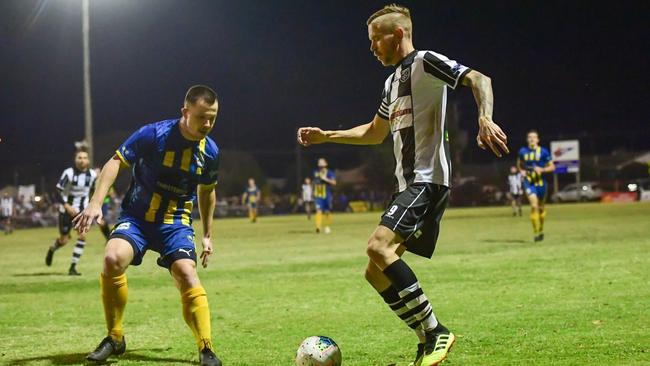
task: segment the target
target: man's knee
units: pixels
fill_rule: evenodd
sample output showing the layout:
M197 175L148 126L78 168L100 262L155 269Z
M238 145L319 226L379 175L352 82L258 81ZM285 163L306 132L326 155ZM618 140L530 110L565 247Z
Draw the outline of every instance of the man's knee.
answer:
M69 235L61 235L58 240L59 245L65 245L69 241L70 237Z
M378 231L372 234L368 241L366 252L369 258L375 262L382 259L388 255L390 251L389 247L393 240L383 233Z
M104 257L104 273L107 275L117 276L122 274L126 269L132 260L133 258L133 250L128 242L122 239L112 239L107 244Z
M199 286L200 283L196 269L196 265L194 261L189 259L182 259L176 261L172 263L171 270L172 275L182 290Z

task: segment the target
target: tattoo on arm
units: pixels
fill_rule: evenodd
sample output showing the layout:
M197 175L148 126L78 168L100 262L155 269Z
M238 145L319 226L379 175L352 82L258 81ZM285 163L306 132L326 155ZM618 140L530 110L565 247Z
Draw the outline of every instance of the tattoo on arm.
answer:
M477 78L473 78L472 87L472 91L474 95L479 111L479 116L486 116L491 118L493 113L493 95L491 83L491 80L487 77L481 74L478 74Z

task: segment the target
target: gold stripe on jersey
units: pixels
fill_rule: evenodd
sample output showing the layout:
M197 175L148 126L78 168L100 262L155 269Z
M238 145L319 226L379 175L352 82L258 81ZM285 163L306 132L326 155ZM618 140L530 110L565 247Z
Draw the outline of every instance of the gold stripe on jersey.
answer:
M181 162L180 166L180 169L185 171L189 171L192 154L192 148L188 148L184 150L183 149Z
M201 140L199 144L199 150L201 155L204 155L205 153L206 140L205 138ZM196 171L197 175L202 175L202 168L199 166L198 165Z
M154 222L156 217L156 214L160 206L161 202L161 197L158 193L153 193L150 203L149 208L145 214L145 221L150 222Z
M177 201L171 200L170 200L166 211L164 215L163 222L165 224L173 224L174 222L174 216L177 210Z
M186 201L184 205L183 213L181 215L181 222L183 225L190 226L190 219L193 206L193 201Z
M163 166L170 167L172 167L174 162L175 154L175 152L173 151L166 151L164 157L163 162Z

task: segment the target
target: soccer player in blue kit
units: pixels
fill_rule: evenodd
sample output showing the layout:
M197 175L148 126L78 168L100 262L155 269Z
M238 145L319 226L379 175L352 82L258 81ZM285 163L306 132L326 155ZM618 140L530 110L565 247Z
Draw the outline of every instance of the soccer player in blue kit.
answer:
M530 130L527 135L527 146L520 149L518 154L517 165L524 176L524 190L531 207L531 212L530 216L534 233L534 241L537 242L544 240L543 228L546 215L545 204L548 188L548 184L543 178L542 174L547 173L551 173L556 169L549 152L546 148L539 146L539 136L537 130Z
M332 191L331 187L336 185L336 178L334 172L328 168L328 164L325 158L318 158L318 168L314 171L313 178L314 195L316 210L315 220L316 228L316 232L320 234L324 216L325 225L324 234L330 234L331 232L330 226L332 222Z
M103 269L100 279L101 291L108 334L94 351L87 356L87 360L102 362L112 355L124 354L126 347L122 322L128 291L125 271L129 265L139 265L148 249L159 253L158 264L168 269L181 295L184 319L194 335L199 349L200 365L220 366L221 362L214 353L211 338L210 314L206 293L199 280L196 268L196 257L191 212L197 197L203 230L201 262L205 268L213 250L211 235L216 196L214 190L217 180L219 151L214 141L207 136L214 126L218 110L217 94L207 86L197 85L190 88L186 93L181 118L162 121L145 125L127 139L104 166L99 177L95 192L86 209L74 219L75 228L80 232L87 232L93 222L102 220L102 203L122 167L131 167L132 181L123 201L121 214L106 245Z

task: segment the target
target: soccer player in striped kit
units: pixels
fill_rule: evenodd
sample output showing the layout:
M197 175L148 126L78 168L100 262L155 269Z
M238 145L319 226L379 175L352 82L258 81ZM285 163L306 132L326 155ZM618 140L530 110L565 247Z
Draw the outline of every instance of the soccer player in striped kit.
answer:
M59 236L49 248L47 252L45 262L47 266L51 266L55 252L66 244L71 238L70 232L72 228L72 219L88 205L89 198L94 189L97 175L93 169L89 169L89 157L86 149L80 149L76 151L74 159L74 166L64 170L56 186L57 192L55 197L59 204L59 216L58 220ZM76 243L74 248L68 273L71 275L80 275L76 267L84 251L86 243L86 233L78 233Z
M414 365L421 366L437 365L446 357L456 337L439 322L413 271L401 257L405 250L430 259L434 251L439 231L439 224L448 201L451 178L451 164L448 135L445 120L447 89L465 85L472 89L478 108L478 127L477 144L484 149L489 148L498 156L508 152L506 135L492 119L493 97L490 79L484 75L432 51L421 51L414 49L412 41L412 26L409 9L392 4L372 14L367 22L371 51L383 65L396 67L385 83L379 108L372 121L347 130L324 131L316 127L303 127L298 130L298 142L305 146L327 142L364 145L381 143L388 134L392 133L394 143L396 194L368 241L367 250L369 261L365 274L366 278L389 306L417 335L419 340Z

